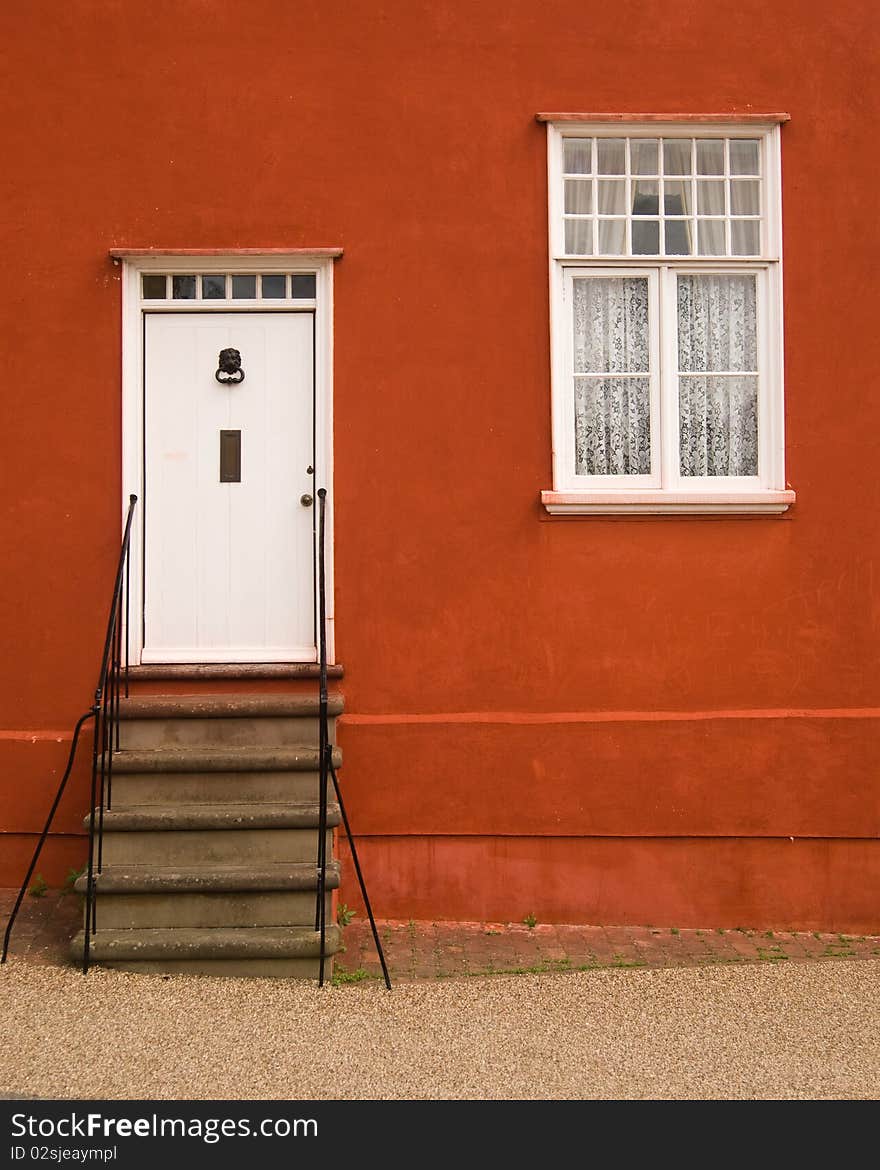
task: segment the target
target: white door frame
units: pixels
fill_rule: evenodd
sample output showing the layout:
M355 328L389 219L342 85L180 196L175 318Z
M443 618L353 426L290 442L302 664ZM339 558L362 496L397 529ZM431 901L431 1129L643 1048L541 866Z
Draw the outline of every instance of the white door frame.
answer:
M143 647L144 579L144 335L141 278L142 273L280 273L315 274L316 294L314 302L304 301L301 307L315 313L315 485L327 487L326 530L326 628L328 663L335 663L333 499L333 261L341 255L341 248L307 250L203 252L196 250L165 251L112 249L110 256L122 269L122 521L124 525L131 493L138 497L131 532L130 617L129 645L132 664L140 664ZM196 301L169 300L161 304L150 302L149 312L221 311L266 312L266 301L218 302L214 305Z

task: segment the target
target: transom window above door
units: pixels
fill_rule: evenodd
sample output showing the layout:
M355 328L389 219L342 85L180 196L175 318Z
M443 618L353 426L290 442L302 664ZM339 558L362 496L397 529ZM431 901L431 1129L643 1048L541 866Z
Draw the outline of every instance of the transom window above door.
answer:
M218 302L269 302L273 304L308 301L313 301L316 295L316 277L314 273L150 273L141 273L141 297L146 302L209 302L213 307Z
M541 116L548 124L550 219L554 485L541 496L550 513L672 512L781 512L795 499L785 485L782 438L781 216L778 119L722 124L717 120L638 124L628 119L578 123L574 115Z

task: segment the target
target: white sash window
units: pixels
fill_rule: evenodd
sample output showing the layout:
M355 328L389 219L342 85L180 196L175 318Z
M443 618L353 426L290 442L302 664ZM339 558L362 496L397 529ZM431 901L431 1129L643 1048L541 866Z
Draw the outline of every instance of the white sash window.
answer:
M541 494L550 512L782 512L795 499L784 480L783 445L779 148L779 124L581 123L547 118L549 138L554 464L554 488Z

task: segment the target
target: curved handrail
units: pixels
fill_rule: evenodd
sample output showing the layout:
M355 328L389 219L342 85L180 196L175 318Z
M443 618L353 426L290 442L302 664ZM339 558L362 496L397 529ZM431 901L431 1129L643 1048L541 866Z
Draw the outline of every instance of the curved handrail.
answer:
M104 646L100 672L95 692L95 703L100 702L107 682L114 629L117 624L117 610L122 594L123 578L127 571L132 522L137 499L136 494L130 494L129 504L118 563Z
M101 839L105 790L109 798L114 731L118 748L119 693L122 685L122 619L124 598L126 635L128 629L128 603L130 592L130 546L132 523L138 496L131 494L118 562L98 679L91 708L80 716L76 723L66 767L7 924L4 936L0 964L6 963L11 935L18 913L73 767L81 729L88 720L94 720L90 811L89 816L89 854L83 970L88 970L89 926L94 930L95 904L94 888L96 820L95 809L100 777L101 810L98 819L98 838L97 861L100 873ZM128 640L126 636L124 687L128 696ZM99 738L102 745L100 759L98 752Z
M19 891L4 934L0 964L6 963L11 933L26 891L32 877L42 848L48 835L52 822L72 769L81 729L86 721L95 717L96 712L94 708L81 715L76 724L66 767L38 843Z

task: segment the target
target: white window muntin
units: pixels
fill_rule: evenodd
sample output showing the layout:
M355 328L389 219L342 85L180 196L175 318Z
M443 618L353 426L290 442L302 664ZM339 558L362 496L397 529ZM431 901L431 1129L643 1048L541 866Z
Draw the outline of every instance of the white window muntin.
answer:
M567 123L555 125L548 124L550 238L553 258L614 260L629 257L639 264L658 256L671 260L776 260L779 256L781 233L779 219L779 125L716 124L703 126L687 123L657 123L644 126L604 123ZM697 141L724 141L724 174L697 176L693 158L690 177L691 201L689 213L683 216L666 216L664 197L664 176L658 172L658 212L649 216L632 215L633 182L653 176L632 174L631 151L633 142L654 139L690 139L694 155ZM596 173L595 160L597 146L593 147L593 173L585 182L592 185L591 213L581 221L592 226L592 250L586 253L565 251L565 187L564 144L567 139L622 140L625 144L626 169L622 175L607 177L625 180L626 198L623 212L608 215L599 211L598 182L607 181ZM629 224L658 220L661 230L666 219L692 224L698 235L700 219L724 226L725 251L716 253L632 253ZM730 175L729 141L738 139L751 139L759 142L759 173L755 175ZM759 214L733 214L730 205L731 183L760 182ZM732 222L759 224L760 249L754 253L733 255L729 252ZM698 213L697 188L702 183L720 182L724 181L724 214ZM604 252L599 249L599 223L617 220L624 224L624 249L619 252Z
M656 489L661 487L661 437L660 388L661 366L659 282L657 268L627 266L623 267L565 267L562 293L563 307L568 322L563 348L564 374L567 391L558 424L556 449L560 466L570 469L565 486L572 489L585 488L605 488ZM650 396L650 472L646 474L578 474L576 470L576 385L581 379L630 378L637 376L635 372L616 374L601 373L581 374L575 371L574 290L575 280L603 279L645 279L648 286L648 369L646 373Z

